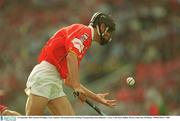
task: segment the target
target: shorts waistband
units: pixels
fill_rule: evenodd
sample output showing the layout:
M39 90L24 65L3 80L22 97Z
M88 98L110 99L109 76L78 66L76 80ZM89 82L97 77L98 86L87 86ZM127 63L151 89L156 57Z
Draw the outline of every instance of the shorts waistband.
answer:
M45 66L49 68L55 69L56 71L56 67L50 63L46 61L43 61L39 64Z

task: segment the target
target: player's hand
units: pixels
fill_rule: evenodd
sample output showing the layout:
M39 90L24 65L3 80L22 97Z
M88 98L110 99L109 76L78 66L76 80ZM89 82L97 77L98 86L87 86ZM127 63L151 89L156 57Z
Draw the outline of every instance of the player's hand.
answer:
M84 90L80 87L74 89L75 91L76 96L78 96L78 98L79 98L81 102L85 102L85 101L87 97L87 96Z
M108 93L104 93L102 94L97 94L97 95L99 102L109 107L111 107L116 106L117 102L116 100L106 99L106 96L110 94Z

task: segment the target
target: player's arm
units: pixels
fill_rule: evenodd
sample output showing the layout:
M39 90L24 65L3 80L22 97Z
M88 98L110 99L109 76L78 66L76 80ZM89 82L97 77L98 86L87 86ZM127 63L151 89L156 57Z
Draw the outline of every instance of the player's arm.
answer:
M101 103L107 106L111 107L116 105L116 100L106 99L106 96L110 94L109 93L97 94L88 89L82 85L81 86L82 88L85 92L87 96L88 97L96 101L97 102Z
M96 94L90 90L86 88L86 87L81 84L80 87L81 85L81 87L86 93L88 97L96 101L98 101L98 99L97 94Z
M81 87L80 86L79 76L78 61L77 56L73 51L69 51L66 58L67 60L68 74L66 81L65 79L65 84L74 89L77 88Z
M66 78L65 83L65 84L73 89L75 90L73 91L77 91L81 94L80 95L84 97L84 96L86 97L85 91L84 91L80 85L79 71L78 64L78 58L76 54L77 53L72 52L74 51L69 51L67 57L66 56L67 60L68 74L67 80Z
M76 91L78 91L80 94L80 99L83 101L86 97L86 96L91 98L95 100L97 100L97 98L96 94L86 88L82 85L80 83L79 73L78 64L78 58L76 54L72 51L69 51L68 55L67 56L67 61L68 71L69 73L67 79L65 80L65 84L67 85ZM82 94L83 92L83 96Z
M68 55L67 56L67 61L68 71L69 73L67 79L65 80L65 84L70 87L76 91L80 94L79 97L81 100L82 101L83 101L88 97L98 102L108 106L114 106L116 102L115 100L111 100L105 99L105 96L109 95L107 94L109 93L101 94L96 94L85 87L81 84L80 83L79 73L78 62L78 58L76 54L72 51L69 51Z

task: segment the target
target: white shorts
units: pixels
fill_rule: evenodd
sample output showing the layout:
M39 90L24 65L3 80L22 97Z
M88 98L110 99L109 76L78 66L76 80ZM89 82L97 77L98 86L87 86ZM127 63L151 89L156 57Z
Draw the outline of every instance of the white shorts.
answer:
M25 92L27 95L32 94L44 97L48 99L49 100L51 100L59 97L66 96L65 92L64 94L62 83L64 82L60 79L59 73L57 71L55 66L45 61L42 61L42 62L34 67L28 78L28 80L26 84L26 87Z

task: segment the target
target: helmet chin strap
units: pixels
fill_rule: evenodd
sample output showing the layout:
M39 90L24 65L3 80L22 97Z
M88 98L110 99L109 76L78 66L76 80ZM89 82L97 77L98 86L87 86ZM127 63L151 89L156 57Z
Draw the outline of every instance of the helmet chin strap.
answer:
M101 36L99 27L100 26L96 25L97 31L99 36Z
M109 27L106 27L105 31L102 33L102 36L104 36L104 34L108 31Z

